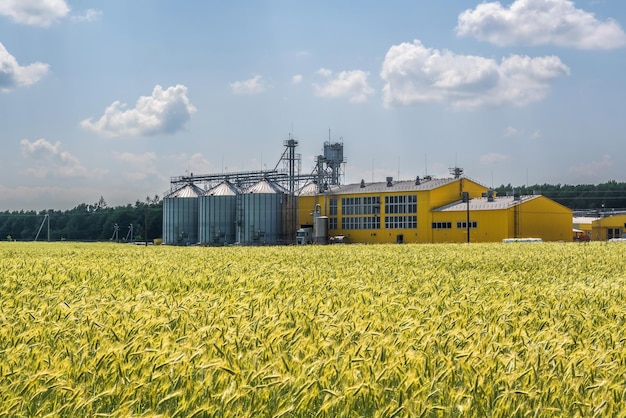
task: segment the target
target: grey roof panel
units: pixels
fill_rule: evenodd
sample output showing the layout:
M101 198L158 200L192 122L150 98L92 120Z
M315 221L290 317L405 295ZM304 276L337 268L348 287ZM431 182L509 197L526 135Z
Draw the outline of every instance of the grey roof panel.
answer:
M530 195L528 196L520 196L520 200L515 200L514 196L495 197L491 202L485 197L469 199L469 211L478 210L497 210L506 209L539 197L539 195ZM464 211L466 211L468 207L467 203L460 200L433 210L433 212Z
M361 194L374 193L423 191L432 190L458 180L450 177L441 179L421 180L420 184L415 184L415 180L405 181L393 181L389 187L386 182L365 183L363 188L360 183L345 185L337 185L329 186L328 193L337 195L344 194ZM302 189L300 193L301 196L318 194L317 188L309 189L306 185L307 189Z

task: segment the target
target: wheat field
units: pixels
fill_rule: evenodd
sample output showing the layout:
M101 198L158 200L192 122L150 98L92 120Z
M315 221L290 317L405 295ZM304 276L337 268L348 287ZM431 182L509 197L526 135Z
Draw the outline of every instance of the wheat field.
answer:
M626 416L626 243L591 243L289 246L281 247L180 247L104 244L0 242L0 416L13 417L140 417L397 417Z

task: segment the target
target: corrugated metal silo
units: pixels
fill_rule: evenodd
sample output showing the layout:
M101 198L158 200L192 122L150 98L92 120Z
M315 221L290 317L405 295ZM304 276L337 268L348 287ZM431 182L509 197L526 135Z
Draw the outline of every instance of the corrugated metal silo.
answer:
M241 198L243 211L243 216L241 228L242 239L241 243L250 245L271 244L284 243L283 218L283 204L287 195L286 190L275 183L266 180L262 180L257 183L245 191Z
M200 197L199 206L199 235L200 243L210 245L217 245L232 244L237 242L236 228L238 197L240 193L237 187L225 180L208 191L204 196Z
M166 196L163 200L163 243L171 245L185 245L196 244L198 241L198 219L199 197L204 193L202 189L191 183L189 183Z

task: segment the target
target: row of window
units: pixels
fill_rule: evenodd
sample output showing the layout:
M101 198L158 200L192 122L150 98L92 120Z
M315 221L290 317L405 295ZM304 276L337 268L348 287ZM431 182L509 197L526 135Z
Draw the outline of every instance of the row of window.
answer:
M358 197L342 198L342 215L347 215L376 214L380 213L380 197L376 196L367 196L365 197Z
M432 226L431 224L432 229L451 229L452 227L452 223L450 222L432 222ZM457 228L462 229L467 229L467 222L457 222L456 224ZM469 224L471 229L472 228L477 228L477 222L472 220Z
M342 229L346 230L367 229L380 229L380 216L370 216L368 217L346 217L342 218Z
M414 215L410 216L385 216L385 229L417 229L417 216Z
M381 221L380 216L374 216L356 217L341 217L341 229L348 230L371 229L381 229ZM417 229L417 216L413 215L403 216L385 216L384 221L385 229ZM432 222L431 229L452 229L452 222ZM338 217L329 217L329 229L334 230L338 229ZM459 229L467 229L467 222L457 222L455 226ZM472 229L477 228L477 222L472 220L469 224Z
M417 213L417 195L411 194L412 195L385 196L385 214L402 214L409 213L407 214Z
M341 215L375 215L380 213L381 200L379 196L366 196L362 197L347 197L341 199ZM413 214L417 213L417 194L410 195L386 196L384 201L386 214ZM329 204L329 216L338 216L338 198L331 198Z
M468 223L466 222L457 222L457 228L462 229L467 229L468 227ZM475 221L470 221L469 226L469 228L473 229L477 228L477 222Z

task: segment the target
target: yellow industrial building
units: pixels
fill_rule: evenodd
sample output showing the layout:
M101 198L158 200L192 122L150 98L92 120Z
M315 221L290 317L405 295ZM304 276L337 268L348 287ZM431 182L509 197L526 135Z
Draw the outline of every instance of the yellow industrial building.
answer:
M604 240L619 239L626 238L625 232L626 230L626 215L622 214L620 215L608 216L599 218L592 221L592 240Z
M348 242L365 243L421 243L466 242L474 242L492 242L510 238L539 238L545 241L570 241L572 237L572 211L542 195L497 197L486 187L472 180L462 177L439 179L426 177L412 181L394 181L390 178L385 182L330 186L321 192L315 183L305 187L299 193L298 216L300 227L314 227L316 216L328 217L328 232L330 236L344 236Z

